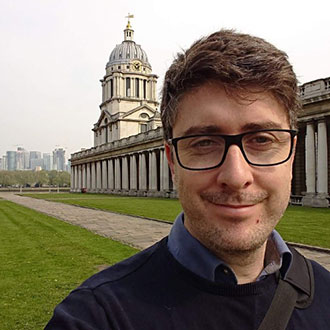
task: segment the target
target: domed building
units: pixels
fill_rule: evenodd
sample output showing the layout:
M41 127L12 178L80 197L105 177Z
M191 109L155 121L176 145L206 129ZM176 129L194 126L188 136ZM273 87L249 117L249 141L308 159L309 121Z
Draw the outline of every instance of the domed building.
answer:
M94 134L94 147L75 153L71 155L71 191L76 192L84 191L91 192L124 194L142 196L176 196L164 151L162 130L157 98L157 75L152 73L152 68L147 55L140 45L134 41L134 31L129 20L124 31L124 40L113 49L106 65L106 73L101 81L102 87L102 102L100 106L100 115L92 130Z
M102 85L102 102L100 106L101 112L99 119L93 128L94 134L94 147L114 141L142 132L154 129L161 126L160 116L157 110L158 105L156 93L157 76L153 72L146 53L141 46L135 43L134 38L134 31L129 20L124 33L124 41L115 47L111 53L106 68L106 73L104 77L101 81Z
M157 76L153 72L146 53L134 40L134 32L128 19L123 42L114 48L106 65L106 73L102 80L102 102L100 106L101 113L97 122L93 127L94 137L94 147L71 155L71 191L76 192L82 191L120 194L136 196L151 196L176 197L176 192L171 177L163 145L163 137L156 93ZM321 207L329 207L330 199L330 77L305 83L300 86L300 94L304 110L298 117L298 141L293 169L293 176L291 196L291 204Z

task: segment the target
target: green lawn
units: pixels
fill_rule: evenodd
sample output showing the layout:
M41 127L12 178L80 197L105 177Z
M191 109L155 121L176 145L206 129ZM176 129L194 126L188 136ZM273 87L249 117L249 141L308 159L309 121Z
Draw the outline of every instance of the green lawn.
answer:
M41 193L37 194L22 194L26 196L60 202L68 204L111 211L119 213L139 216L173 222L180 211L181 213L181 206L177 199L154 198L136 197L129 197L112 195L98 194L81 194L59 193Z
M97 272L106 265L115 263L137 252L137 250L106 238L101 237L79 227L71 225L53 218L4 200L0 200L0 321L0 329L5 330L27 330L43 329L52 314L54 307L73 289L92 274Z
M169 221L173 221L181 210L179 200L173 199L127 197L101 194L83 194L53 193L51 194L25 194L29 196L76 205L112 211L122 213ZM286 241L301 243L323 247L330 248L330 209L311 208L296 206L289 206L283 218L277 228Z
M322 208L315 208L296 206L289 206L276 229L280 232L283 238L287 241L300 243L328 248L330 248L330 209Z

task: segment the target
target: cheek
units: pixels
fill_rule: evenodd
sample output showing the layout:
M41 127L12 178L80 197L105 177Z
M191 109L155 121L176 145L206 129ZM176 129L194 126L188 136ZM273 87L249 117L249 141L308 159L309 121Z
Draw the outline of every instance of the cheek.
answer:
M201 193L211 189L215 190L219 189L213 185L216 183L214 176L205 173L194 171L183 170L181 171L177 171L175 177L176 181L175 184L178 190L180 198L187 200L188 199L197 202L200 198Z

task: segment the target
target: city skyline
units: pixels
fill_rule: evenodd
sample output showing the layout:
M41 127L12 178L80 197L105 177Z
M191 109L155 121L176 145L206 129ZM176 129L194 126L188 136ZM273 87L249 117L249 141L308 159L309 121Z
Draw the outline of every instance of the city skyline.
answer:
M50 152L44 153L34 150L29 151L21 147L17 147L17 150L10 150L6 151L5 155L0 156L0 170L16 171L17 170L45 170L49 171L53 170L62 171L70 171L69 166L70 168L69 161L65 154L65 149L61 148L56 148Z
M330 76L330 68L328 63L330 32L327 28L327 16L329 5L326 1L317 0L312 3L305 1L278 1L270 7L261 1L225 3L209 0L204 1L202 6L197 6L188 1L176 2L144 1L143 4L131 1L117 2L107 0L96 2L54 2L37 0L29 4L21 0L9 1L1 0L2 17L0 25L0 42L2 51L0 65L2 74L0 78L0 110L2 121L0 133L0 157L8 150L14 150L19 146L29 150L35 149L45 153L59 145L65 148L68 159L71 153L92 147L93 141L92 127L100 115L101 87L99 79L103 78L105 65L113 48L123 40L123 30L127 22L125 18L129 12L133 14L132 26L135 31L135 41L146 51L154 73L159 75L158 91L160 90L165 70L171 62L174 54L192 43L196 38L222 28L232 28L262 37L287 52L301 83Z

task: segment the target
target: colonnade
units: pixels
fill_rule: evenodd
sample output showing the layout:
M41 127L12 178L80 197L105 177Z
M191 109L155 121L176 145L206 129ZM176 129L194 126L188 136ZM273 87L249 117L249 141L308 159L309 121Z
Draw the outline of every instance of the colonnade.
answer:
M158 147L158 148L120 155L98 160L87 161L82 164L73 165L71 169L71 191L76 192L80 192L83 190L87 192L114 193L136 196L152 196L175 197L176 193L170 174L169 168L165 153L164 147Z
M328 166L328 152L329 148L328 143L327 125L326 116L306 122L305 150L305 163L306 185L306 195L302 201L303 205L320 206L328 206L329 203L327 199L329 197L328 192L329 185L328 178L329 171Z

